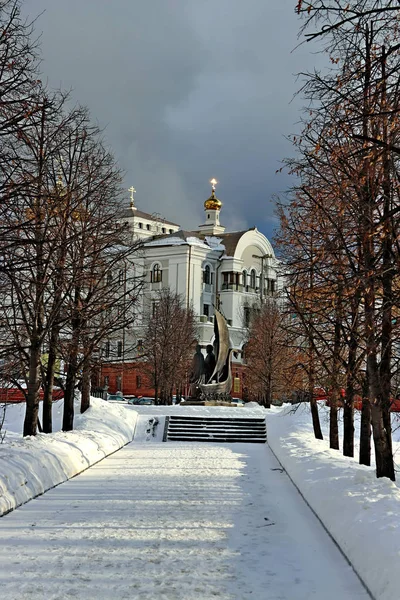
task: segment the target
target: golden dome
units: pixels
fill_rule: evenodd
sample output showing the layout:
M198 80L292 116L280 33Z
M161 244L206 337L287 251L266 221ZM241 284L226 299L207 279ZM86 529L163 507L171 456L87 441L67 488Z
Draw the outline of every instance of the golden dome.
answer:
M220 210L222 206L222 202L215 196L215 191L213 188L211 196L204 202L204 206L205 210Z

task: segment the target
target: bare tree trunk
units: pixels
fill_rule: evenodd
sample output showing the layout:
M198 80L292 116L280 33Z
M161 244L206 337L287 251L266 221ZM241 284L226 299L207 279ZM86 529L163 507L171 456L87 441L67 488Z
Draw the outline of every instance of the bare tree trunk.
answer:
M81 401L81 413L84 413L90 406L90 400L91 378L91 372L90 361L86 359L83 365L82 378Z
M31 346L30 355L29 372L27 388L26 409L23 434L25 436L36 436L38 423L39 401L40 377L40 369L41 347L38 339L36 343Z
M43 431L46 433L52 433L52 406L55 369L57 357L57 350L59 339L60 325L56 322L51 329L49 344L49 348L47 370L44 385L43 412ZM61 224L60 234L60 248L57 259L57 267L54 285L53 307L60 306L63 293L63 287L65 275L64 271L67 251L66 231L67 229L68 219L64 218Z
M158 379L157 374L155 374L154 379L155 400L155 404L158 405L159 403L159 394Z
M315 383L315 362L314 341L312 333L312 323L309 323L309 363L308 372L309 394L313 426L315 438L322 440L323 436L320 424L317 402L314 395ZM312 291L314 285L314 268L313 261L311 259L309 279L309 286ZM314 249L313 238L311 234L310 247L310 255L312 259L314 255Z
M368 395L369 386L368 379L368 371L367 369L365 380L363 381L362 392L362 406L361 413L360 434L359 463L368 466L371 464L371 414L370 403Z
M272 380L271 382L272 377L271 374L268 374L267 383L265 394L265 403L264 401L265 408L271 408L272 392Z
M368 397L363 397L362 404L360 434L359 461L359 463L370 467L371 461L371 411L370 402Z
M382 312L381 355L379 374L380 378L380 407L382 415L382 429L381 433L383 437L382 476L386 476L395 481L392 444L390 405L392 374L391 368L392 358L392 335L393 279L394 275L393 252L393 239L394 235L391 215L392 207L391 161L389 151L385 149L383 162L384 176L382 186L384 197L384 211L385 225L383 229L382 276ZM382 103L385 107L387 101L386 86L386 50L383 46L381 59L382 71ZM383 115L382 138L388 142L388 130L387 115ZM374 409L372 409L372 418L374 422Z
M337 404L338 396L337 391L332 392L330 402L330 448L333 449L339 450L339 438L338 419L338 415Z
M318 439L323 440L323 436L320 423L317 401L316 401L314 393L315 383L314 353L310 347L309 363L308 374L309 390L310 404L312 419L314 434L315 438Z
M62 427L63 431L69 431L73 429L74 413L74 402L75 390L78 367L78 354L79 332L79 326L75 318L71 345L68 360L68 365L65 389L64 398L63 424Z
M77 354L71 353L69 356L69 361L68 365L64 397L63 423L62 428L63 431L70 431L73 429L74 415L74 400L77 369Z
M385 429L382 411L380 405L373 404L371 407L371 416L375 449L376 471L377 477L387 477L394 481L395 481L394 465L391 445L388 440L387 433Z
M57 349L58 331L54 328L52 329L50 340L46 376L44 382L43 413L43 429L44 433L52 433L52 408L54 379L57 356L56 347Z
M350 457L354 457L354 401L356 377L357 359L359 332L359 321L358 314L360 302L360 291L358 287L351 304L351 314L350 335L348 345L347 375L346 380L346 391L344 404L343 443L343 454Z
M353 318L352 331L350 335L349 348L347 366L346 389L344 402L343 419L343 455L345 456L354 457L354 405L355 383L355 374L357 354L357 341L354 334L354 313Z
M343 425L343 455L345 456L354 457L354 387L352 382L349 382L346 388L346 397L344 402Z
M339 450L338 408L338 402L340 398L340 388L338 379L338 375L340 366L341 326L341 314L342 290L339 285L337 304L336 302L335 313L334 342L332 368L332 388L330 402L330 448Z

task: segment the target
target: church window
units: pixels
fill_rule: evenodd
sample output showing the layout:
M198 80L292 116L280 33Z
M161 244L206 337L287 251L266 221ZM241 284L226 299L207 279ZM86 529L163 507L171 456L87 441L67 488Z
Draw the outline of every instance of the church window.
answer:
M150 224L146 224L146 228L149 232L150 228Z
M206 265L206 266L203 273L203 279L205 284L211 284L211 271L209 265Z
M122 341L118 341L117 348L117 356L120 357L122 356L123 348L123 346Z
M154 301L156 300L152 301L152 315L153 319L155 317L157 313L158 301Z
M203 307L203 315L207 316L208 318L209 314L209 304L204 304Z
M143 223L141 222L138 223L139 229L142 229L143 227Z
M252 269L250 275L250 287L253 289L257 288L256 287L256 273L254 269Z
M242 273L242 283L244 287L247 285L247 272L244 270Z
M105 345L105 354L106 358L109 358L110 354L110 343L108 340Z
M162 280L162 271L159 264L157 262L153 267L153 268L150 275L150 279L151 283L155 283L163 281Z
M171 229L169 229L169 233L172 234L173 232L173 230Z
M166 228L164 227L162 227L162 233L165 234L166 232Z

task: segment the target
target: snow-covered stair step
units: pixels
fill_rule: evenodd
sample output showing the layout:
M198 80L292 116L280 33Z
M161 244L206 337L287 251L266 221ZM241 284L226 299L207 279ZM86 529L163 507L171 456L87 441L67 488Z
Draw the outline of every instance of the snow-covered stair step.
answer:
M164 438L165 441L189 441L212 442L225 442L232 443L236 442L247 443L265 443L267 438L265 419L261 418L227 417L210 417L206 416L200 417L174 415L166 418L166 422Z

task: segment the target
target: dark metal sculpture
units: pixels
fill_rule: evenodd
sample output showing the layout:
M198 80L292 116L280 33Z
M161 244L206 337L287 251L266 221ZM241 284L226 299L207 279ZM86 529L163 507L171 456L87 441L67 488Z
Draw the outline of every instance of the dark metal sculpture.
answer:
M230 348L229 333L226 321L221 313L215 309L214 326L215 339L214 344L214 350L216 361L214 369L211 375L205 383L199 383L199 387L201 391L201 396L203 400L230 400L230 392L232 384L231 359L232 348Z
M201 346L197 344L195 356L193 356L192 367L190 378L190 397L194 399L199 399L201 392L199 385L200 383L204 382L206 369L205 360L203 355L201 351Z

